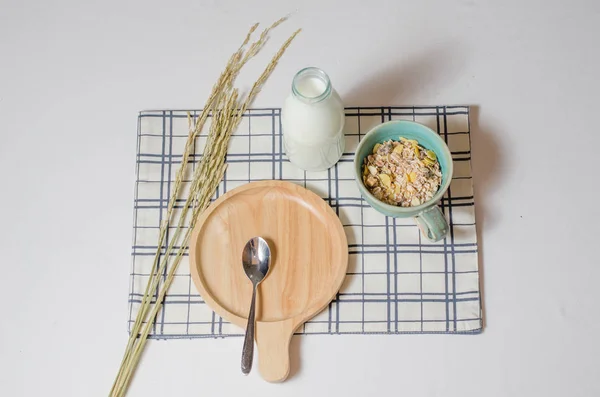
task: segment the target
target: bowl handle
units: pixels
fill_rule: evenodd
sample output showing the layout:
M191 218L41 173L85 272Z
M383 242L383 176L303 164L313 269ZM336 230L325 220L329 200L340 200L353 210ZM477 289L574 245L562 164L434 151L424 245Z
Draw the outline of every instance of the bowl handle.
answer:
M415 216L415 220L425 237L434 242L441 240L447 235L449 227L445 217L439 207L436 205L427 209Z

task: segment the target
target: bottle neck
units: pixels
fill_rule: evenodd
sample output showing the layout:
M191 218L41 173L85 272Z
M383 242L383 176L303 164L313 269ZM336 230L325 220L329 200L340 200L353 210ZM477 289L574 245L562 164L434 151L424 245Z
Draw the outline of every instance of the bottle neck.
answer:
M307 104L315 104L323 101L331 96L332 89L330 80L326 73L320 69L315 67L309 67L299 71L295 76L292 83L292 92L294 97L300 101Z

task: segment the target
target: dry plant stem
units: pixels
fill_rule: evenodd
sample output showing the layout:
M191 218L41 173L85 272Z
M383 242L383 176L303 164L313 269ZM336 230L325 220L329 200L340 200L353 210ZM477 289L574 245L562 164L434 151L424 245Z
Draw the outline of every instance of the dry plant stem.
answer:
M157 315L162 306L162 303L168 289L168 285L172 284L175 272L180 262L185 250L181 247L177 253L172 266L165 281L165 287L162 288L157 300L157 302L150 313L150 317L153 318ZM148 335L153 324L147 321L140 336L139 341L134 348L131 357L131 363L135 363L138 361L147 340ZM123 396L128 385L134 372L135 367L129 367L121 385L118 396ZM222 164L221 169L214 175L218 175L218 178L213 179L210 184L212 187L216 188L222 177L225 169L225 164ZM200 212L204 210L208 205L208 201L205 201L203 205L194 211L194 217L198 216ZM185 234L184 241L188 241L193 229L193 225L190 225L190 227Z
M191 191L183 208L178 226L167 251L171 251L174 245L179 239L179 235L191 204L196 200L201 200L200 206L194 209L191 223L186 233L169 272L167 277L151 312L149 318L153 320L162 306L162 302L185 249L199 209L203 209L207 206L210 199L222 177L224 170L224 150L220 150L217 157L221 157L217 170L213 166L214 160L212 153L214 147L226 149L227 142L219 135L214 145L207 142L202 160L194 175ZM145 325L138 342L128 356L123 375L117 380L117 390L124 390L128 384L133 372L133 366L138 360L152 325L150 320ZM223 121L224 110L219 110L211 127L211 133L209 137L213 139L222 127L226 132L229 117ZM163 274L170 256L166 255L163 259L158 270L158 274ZM232 106L237 96L237 91L234 91L225 106ZM157 287L160 277L156 277L149 289L153 290ZM209 181L202 181L201 177L208 168ZM226 133L221 135L226 137Z
M153 273L154 277L151 278L147 284L143 302L151 302L152 295L148 291L155 291L169 259L169 255L167 253L163 258L158 269L156 269L159 256L157 254L152 268L157 270ZM169 254L178 240L186 219L188 210L194 197L191 191L188 199L183 207L179 221L176 229L167 248L166 252ZM140 317L136 318L136 322L130 336L130 341L134 341L137 337L139 333L139 329L145 317L149 306L145 305L140 307L139 313L143 316L139 322ZM201 175L206 169L206 167L201 166L197 168L192 181L199 181ZM204 157L209 156L212 149L212 143L207 142L205 149ZM130 351L128 350L123 360L124 363L128 360ZM133 345L133 342L132 342L127 345ZM170 206L171 210L174 206ZM164 240L162 237L160 241ZM161 247L162 243L158 246Z
M185 236L162 289L150 314L151 320L155 317L162 306L162 302L179 263L199 211L204 209L208 205L209 200L221 179L224 171L224 157L229 137L241 119L239 112L234 109L237 102L237 90L233 90L223 107L217 111L214 120L209 137L203 158L195 173L193 186L187 201L183 207L179 225L176 231L177 236L173 236L168 251L172 250L175 242L179 240L179 233L182 229L182 222L185 218L188 210L193 202L199 199L200 203L193 213L192 222ZM140 341L135 347L127 362L126 369L138 360L152 325L151 321L147 322L141 335ZM118 387L123 388L128 384L133 372L131 368L119 382ZM167 264L168 257L164 258L157 274L162 274ZM202 181L201 176L207 174L211 177L209 181ZM155 289L160 278L158 276L152 285L151 290ZM214 156L213 149L218 148L218 153ZM206 172L207 168L216 172ZM225 132L219 135L219 131ZM205 182L203 185L197 182Z
M219 98L223 91L223 87L231 84L239 72L241 68L251 57L246 56L242 59L245 47L259 24L255 24L251 28L239 49L230 58L228 63L229 67L223 72L214 86L210 96L206 103L204 108L199 116L194 129L189 135L184 150L181 165L177 173L172 194L169 200L167 212L165 220L161 226L160 231L159 242L152 269L156 269L159 256L158 254L163 244L168 224L172 214L175 203L180 191L181 183L184 177L186 171L191 150L196 138L201 132L207 118L215 103ZM143 307L150 295L147 287L144 295L144 299L141 306ZM134 328L139 328L139 323L143 321L143 316L138 316ZM136 340L137 334L132 331L130 341ZM159 276L153 272L150 276ZM144 314L144 311L138 313Z
M147 305L151 302L153 288L150 287L152 278L160 277L161 272L156 271L160 255L160 248L163 246L169 222L171 218L176 199L179 195L181 184L186 172L189 158L194 143L196 138L201 132L210 112L221 95L224 87L231 84L239 72L241 68L251 57L246 56L242 59L245 47L248 43L252 34L258 26L258 23L251 27L242 44L239 48L230 58L228 62L228 66L219 78L212 91L195 125L194 130L190 132L184 150L181 165L177 173L172 194L169 200L168 207L164 222L160 227L157 249L152 267L151 266L150 278L145 290L137 316L129 338L122 364L126 361L132 346L139 333L139 328L146 318L147 310Z
M143 322L146 320L148 308L152 298L152 294L164 270L164 266L157 268L158 264L160 249L163 246L169 219L171 218L175 202L176 202L185 173L190 153L196 136L200 133L209 114L209 109L213 107L214 101L220 98L225 85L231 86L231 81L225 81L227 82L216 85L208 101L210 106L204 109L196 122L194 130L190 132L185 148L181 166L178 171L174 186L174 190L169 201L166 220L161 226L158 245L147 286L133 327L132 328L126 351L122 360L121 369L113 385L113 391L120 382L126 362L128 361L132 346L139 334L139 330ZM162 262L168 261L168 253L177 240L187 212L187 206L185 206L176 231L177 236L173 236L171 243Z
M192 219L162 288L149 317L154 319L162 305L163 300L172 281L176 270L181 259L198 215L207 207L213 194L221 180L225 169L224 157L229 137L232 131L239 123L238 118L231 117L233 112L238 112L233 108L237 101L237 90L233 90L224 105L223 109L219 109L216 113L214 121L211 127L209 138L216 139L214 144L207 143L203 157L194 175L192 190L184 206L185 213L194 200L200 200L199 206L194 209ZM137 344L134 348L128 364L125 376L118 385L120 389L125 390L132 376L134 367L142 352L149 333L152 326L152 322L146 322ZM158 274L162 274L166 265L166 261L162 261ZM200 175L209 175L209 181L201 181ZM214 147L218 149L216 155L212 154ZM214 172L203 173L207 169ZM174 235L173 240L178 241ZM176 230L181 232L181 227ZM172 249L172 245L168 248Z
M224 159L229 138L241 120L242 116L276 65L279 59L299 31L295 32L284 44L255 83L243 104L238 109L237 104L238 95L236 90L231 89L233 83L242 66L264 46L269 31L281 23L283 18L264 31L256 42L252 43L244 55L244 48L258 25L252 27L238 51L232 55L226 68L215 85L203 111L198 118L187 140L181 165L175 180L173 193L170 198L167 210L166 222L161 225L158 248L153 265L151 275L129 340L120 371L111 390L111 395L120 396L124 395L150 330L170 285L189 239L196 218L208 205L213 194L221 180L225 169ZM195 139L200 133L211 110L213 114L213 123L202 159L192 178L192 189L181 213L178 225L160 265L158 260L161 246L163 245L168 224L173 212L175 201L179 194L189 158ZM152 295L167 265L171 251L179 238L187 216L188 208L194 206L191 224L184 236L177 254L160 291L155 304L148 317ZM139 333L143 324L145 329ZM191 117L188 121L191 127ZM203 179L208 174L208 180Z
M126 359L131 346L137 337L138 333L139 327L144 320L146 312L144 308L151 299L152 294L149 292L154 290L150 287L152 278L160 276L160 272L156 271L158 263L160 250L164 243L167 228L173 211L174 205L179 194L183 178L187 169L187 165L192 147L196 137L201 130L207 118L215 100L220 92L220 87L215 86L206 106L199 117L194 130L190 132L188 139L186 143L181 165L177 173L172 194L169 200L165 221L160 225L159 240L157 246L157 250L151 270L151 274L149 282L146 287L137 317L131 332L124 359Z

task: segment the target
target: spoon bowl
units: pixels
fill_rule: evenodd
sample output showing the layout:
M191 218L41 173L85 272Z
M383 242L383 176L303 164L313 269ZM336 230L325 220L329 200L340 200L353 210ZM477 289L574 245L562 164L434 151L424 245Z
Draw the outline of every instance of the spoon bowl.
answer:
M245 273L250 280L258 285L267 275L269 271L271 256L270 248L267 242L262 237L254 237L248 241L244 247L242 255L242 262Z

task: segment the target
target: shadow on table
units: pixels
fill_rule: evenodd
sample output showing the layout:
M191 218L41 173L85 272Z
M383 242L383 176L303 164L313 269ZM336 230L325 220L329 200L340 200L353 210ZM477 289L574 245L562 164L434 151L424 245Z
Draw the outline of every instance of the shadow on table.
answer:
M359 84L343 95L342 99L347 106L365 106L370 105L374 106L391 105L426 105L422 103L414 103L417 92L420 98L443 91L444 87L457 78L464 69L465 51L463 47L449 43L443 43L428 49L419 54L408 56L404 62L386 67L379 70L375 69L368 77L361 79Z
M302 336L298 335L293 335L291 339L289 352L290 354L290 372L288 378L289 380L295 376L300 373L301 369L301 344Z
M343 96L344 101L348 106L417 105L428 105L424 103L414 103L416 97L433 96L428 93L438 94L462 73L466 52L458 46L444 44L430 49L401 64L377 70ZM491 197L503 182L501 177L502 163L502 149L500 145L499 133L493 126L481 122L479 105L470 106L470 123L473 177L479 258L480 286L483 328L486 324L483 254L485 242L484 230L488 231L493 229L497 223L497 213L490 207Z
M425 103L415 103L416 98L437 96L452 82L464 72L464 66L467 55L466 48L452 43L442 43L415 55L411 55L405 62L376 70L342 96L346 106L419 105L428 105ZM488 231L493 230L498 221L496 212L490 207L491 197L502 183L502 148L500 144L500 131L495 130L494 126L481 122L479 105L470 106L470 123L472 158L471 162L473 177L477 231L482 320L484 329L486 324L483 256L485 241L484 230ZM297 373L299 366L299 338L293 338L291 347L292 359L291 374Z
M473 185L474 185L475 209L477 226L476 230L478 239L480 288L483 326L485 330L486 322L483 255L485 243L485 237L484 230L491 231L498 222L498 214L490 206L491 198L494 193L503 182L501 177L502 163L502 148L499 143L499 132L491 126L481 122L479 105L470 106L470 121Z

